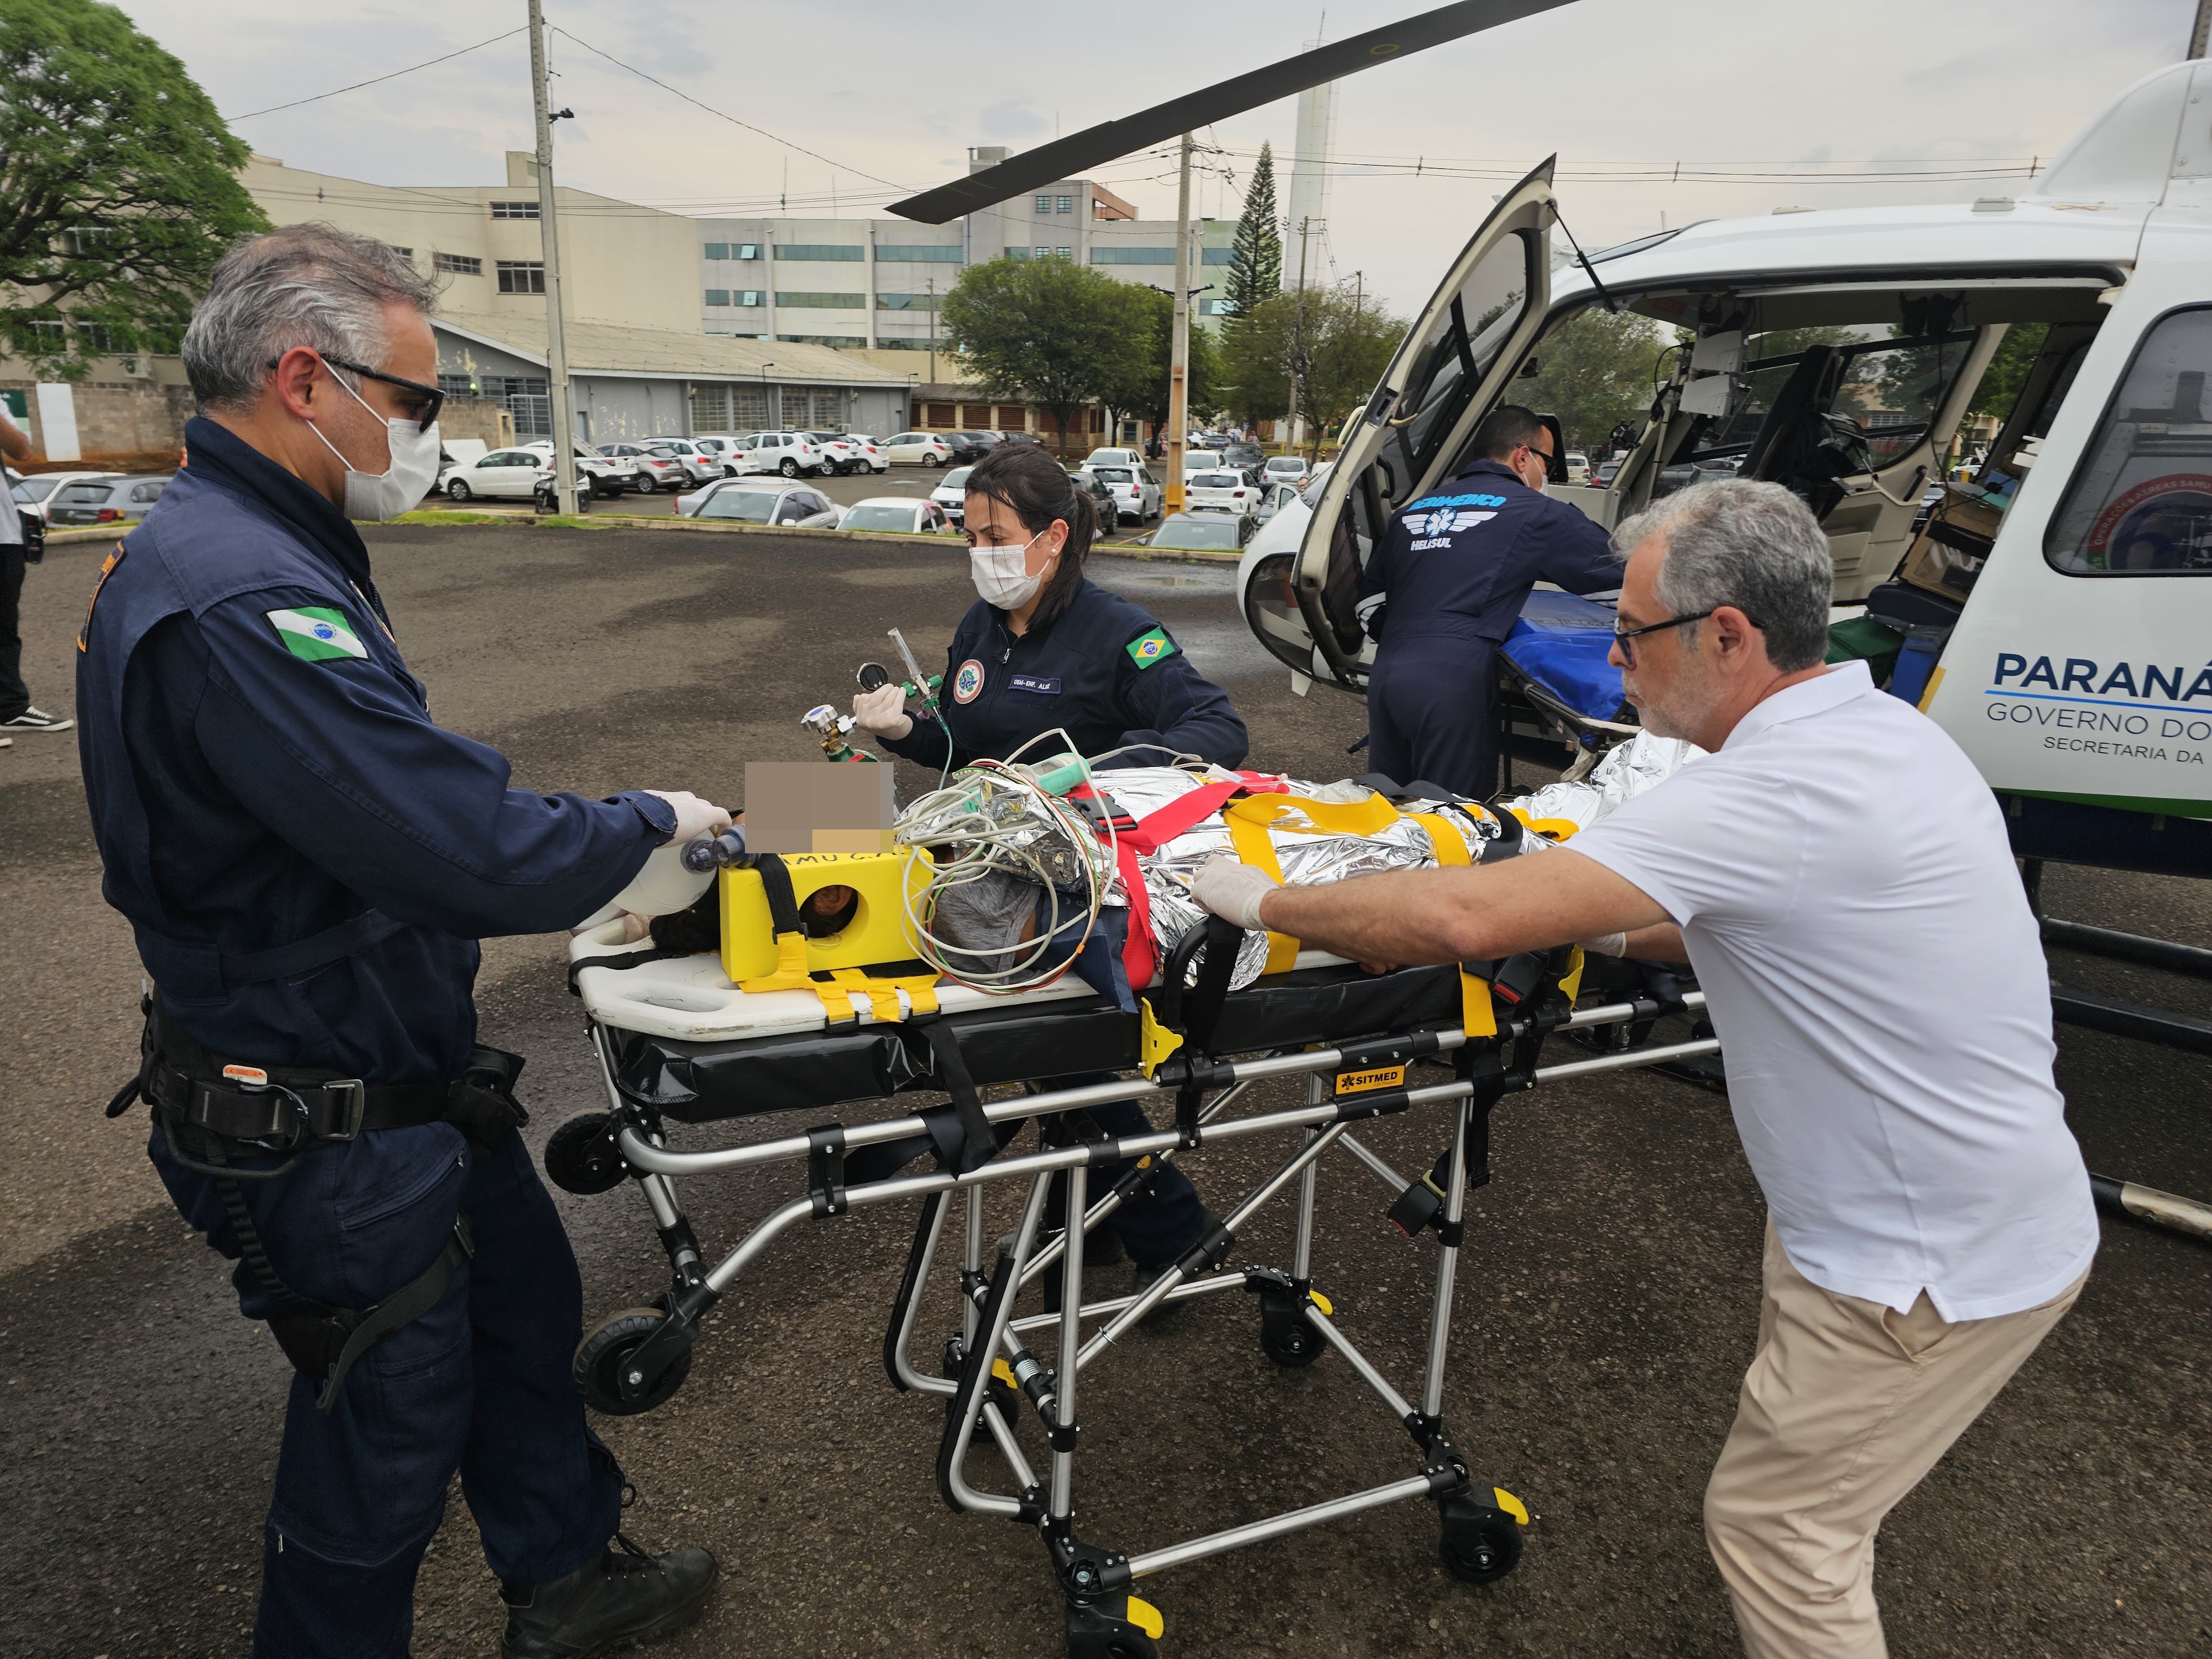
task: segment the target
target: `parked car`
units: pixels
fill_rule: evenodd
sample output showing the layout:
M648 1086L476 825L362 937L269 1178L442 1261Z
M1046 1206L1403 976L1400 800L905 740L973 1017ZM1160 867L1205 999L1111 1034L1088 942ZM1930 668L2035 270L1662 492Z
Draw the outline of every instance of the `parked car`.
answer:
M833 476L845 476L860 469L860 452L845 433L823 430L799 434L811 441L824 453L826 471Z
M1041 435L1025 431L1003 430L1001 435L1007 444L1021 444L1042 447L1044 441Z
M1110 483L1097 472L1080 470L1072 476L1076 489L1091 495L1098 517L1098 533L1101 538L1116 532L1121 526L1121 503L1116 498L1115 490L1129 487ZM1105 469L1111 472L1123 469Z
M813 486L738 479L719 481L679 497L676 502L678 516L802 528L835 528L841 511Z
M47 507L63 488L79 483L111 482L125 475L102 471L70 471L24 475L15 474L12 471L8 475L11 483L10 495L25 520L37 519L43 522Z
M1190 473L1185 478L1185 506L1188 509L1208 508L1229 511L1243 517L1255 513L1262 489L1246 474L1229 468Z
M928 497L945 513L950 522L956 527L963 524L964 513L964 483L973 468L963 466L946 472Z
M979 434L970 431L961 431L941 434L955 461L963 464L972 464L981 459L995 445L984 440Z
M1183 458L1183 471L1187 481L1191 473L1200 471L1218 471L1224 464L1220 452L1194 447L1186 447Z
M1242 470L1263 471L1267 459L1261 445L1238 441L1223 446L1221 453L1225 465Z
M170 475L110 477L66 485L52 493L44 518L50 528L135 522L143 518L160 495Z
M592 494L607 497L618 495L633 488L639 468L634 459L607 456L596 447L578 442L573 454L580 487L587 486ZM520 447L538 452L550 464L554 452L550 439L532 441Z
M1133 447L1096 447L1085 457L1078 470L1087 470L1097 465L1140 466L1146 459L1141 451Z
M447 475L455 468L472 464L489 453L491 447L482 440L466 439L441 440L439 470L434 489L442 491Z
M658 436L646 440L644 446L648 454L672 455L682 461L684 478L694 483L704 483L726 477L720 457L702 450L688 438Z
M474 462L450 469L445 477L445 494L454 502L465 502L475 498L527 500L534 495L539 476L552 477L551 453L523 446L490 451Z
M1139 538L1133 544L1166 550L1239 551L1250 536L1255 521L1249 515L1211 510L1170 515L1152 535Z
M653 454L642 445L621 441L599 446L599 453L609 459L630 463L635 471L626 487L639 493L649 494L664 485L679 489L687 479L680 463Z
M908 432L895 435L884 441L889 460L895 464L918 464L934 468L946 465L955 458L952 447L939 434L920 432Z
M878 531L915 534L951 534L953 528L943 507L933 499L887 496L866 498L845 509L836 526L839 529Z
M1285 455L1269 458L1261 468L1266 482L1288 482L1295 484L1303 481L1311 471L1304 457L1293 455Z
M1596 470L1593 481L1594 486L1601 489L1609 487L1626 458L1620 457L1601 463Z
M1300 499L1298 487L1285 481L1263 484L1255 518L1262 524L1272 519L1286 505Z
M774 472L789 479L801 476L817 476L832 470L833 457L808 431L765 431L750 435L746 441L744 457L739 466L740 472Z
M889 471L890 462L888 452L883 441L866 434L848 434L845 441L853 447L860 460L865 463L865 470L879 474ZM860 465L853 470L864 470Z
M1317 499L1333 469L1334 462L1324 461L1297 486L1300 499L1310 505Z
M1141 463L1133 465L1100 465L1085 466L1077 476L1094 478L1107 484L1117 514L1108 528L1117 527L1121 520L1147 521L1157 517L1162 509L1163 489Z
M738 465L735 458L744 453L744 439L734 434L710 434L694 435L690 441L721 462L725 477L737 476Z
M1571 485L1588 486L1592 481L1592 469L1586 454L1581 451L1569 450L1565 453L1563 463L1566 474L1565 482Z

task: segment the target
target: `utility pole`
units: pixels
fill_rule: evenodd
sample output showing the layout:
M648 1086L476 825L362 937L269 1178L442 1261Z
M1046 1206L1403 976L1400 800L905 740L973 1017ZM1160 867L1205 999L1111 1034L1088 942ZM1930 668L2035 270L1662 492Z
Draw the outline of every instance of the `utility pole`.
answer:
M1299 240L1300 253L1291 364L1290 442L1285 453L1292 453L1304 447L1304 433L1300 405L1300 388L1305 365L1303 331L1309 234L1310 218L1301 218Z
M933 276L927 280L927 294L929 315L929 382L933 385L937 383L937 369L935 361L937 351L937 337L936 307L934 301L934 280Z
M2212 47L2212 0L2198 0L2187 57L2191 59L2203 58L2208 55L2208 47Z
M1176 273L1172 307L1170 374L1166 464L1168 471L1164 494L1164 511L1180 512L1184 507L1183 462L1188 421L1188 383L1191 176L1194 141L1189 132L1182 137L1178 201Z
M553 437L558 513L574 516L577 510L574 423L565 350L551 137L542 0L527 0L544 287L548 320L547 368L554 427Z

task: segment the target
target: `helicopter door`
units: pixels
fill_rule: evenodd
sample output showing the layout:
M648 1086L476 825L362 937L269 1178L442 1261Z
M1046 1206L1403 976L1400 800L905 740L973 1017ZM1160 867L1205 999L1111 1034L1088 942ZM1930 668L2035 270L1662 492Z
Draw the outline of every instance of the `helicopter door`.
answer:
M1287 585L1297 618L1279 607L1262 640L1280 656L1301 619L1313 653L1291 665L1364 693L1364 633L1352 611L1359 573L1395 510L1449 477L1479 420L1496 402L1541 324L1549 299L1549 227L1553 222L1552 157L1504 196L1456 258L1436 295L1419 315L1366 406L1347 426L1336 463L1316 502Z

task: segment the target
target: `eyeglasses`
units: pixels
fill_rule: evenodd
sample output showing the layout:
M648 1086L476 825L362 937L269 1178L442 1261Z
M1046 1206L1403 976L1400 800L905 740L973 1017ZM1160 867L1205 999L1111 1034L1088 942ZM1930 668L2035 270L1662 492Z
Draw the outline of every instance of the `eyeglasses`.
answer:
M1635 667L1635 651L1630 641L1641 636L1683 626L1711 617L1719 607L1716 606L1699 612L1679 616L1645 626L1623 629L1615 623L1614 640L1628 667ZM1747 615L1745 619L1755 629L1761 625Z
M418 430L425 432L437 421L446 394L442 390L380 372L368 366L318 353L319 359L325 364L412 392L419 401L408 404L408 416L417 422ZM268 368L274 371L282 361L281 357L269 359Z

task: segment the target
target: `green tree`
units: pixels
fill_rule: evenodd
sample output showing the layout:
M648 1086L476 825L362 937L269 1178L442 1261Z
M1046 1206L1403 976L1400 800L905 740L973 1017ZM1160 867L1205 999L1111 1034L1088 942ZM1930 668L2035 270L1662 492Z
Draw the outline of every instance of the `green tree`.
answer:
M1653 399L1656 359L1669 342L1654 322L1631 312L1612 313L1592 306L1548 333L1536 348L1536 374L1516 380L1505 394L1506 400L1559 417L1568 447L1586 451L1603 446L1615 426L1624 422L1640 422Z
M1306 422L1314 450L1340 427L1347 413L1371 393L1406 332L1407 322L1385 312L1351 285L1282 294L1262 302L1249 317L1235 319L1224 352L1230 405L1248 418L1279 419L1290 411L1293 379L1297 387L1297 411Z
M1141 350L1130 357L1123 372L1103 392L1101 400L1115 416L1136 417L1164 428L1168 422L1171 378L1172 296L1152 288L1129 288L1132 316L1141 336ZM1194 316L1189 324L1186 378L1188 411L1194 420L1219 407L1223 349Z
M2050 331L2048 323L2014 324L2009 327L1985 370L1967 411L1968 415L1988 415L2002 420L2008 416Z
M1271 144L1263 142L1231 246L1225 295L1233 316L1248 314L1281 289L1282 246L1277 224L1278 209Z
M1029 401L1054 412L1063 454L1081 408L1126 383L1146 343L1133 296L1143 293L1083 266L1058 260L1028 262L1001 258L967 267L946 295L939 313L939 324L963 367L990 398Z
M250 155L178 60L136 28L118 8L87 0L0 0L0 343L40 374L81 380L99 356L173 349L221 253L241 236L269 228L267 220L236 177Z

